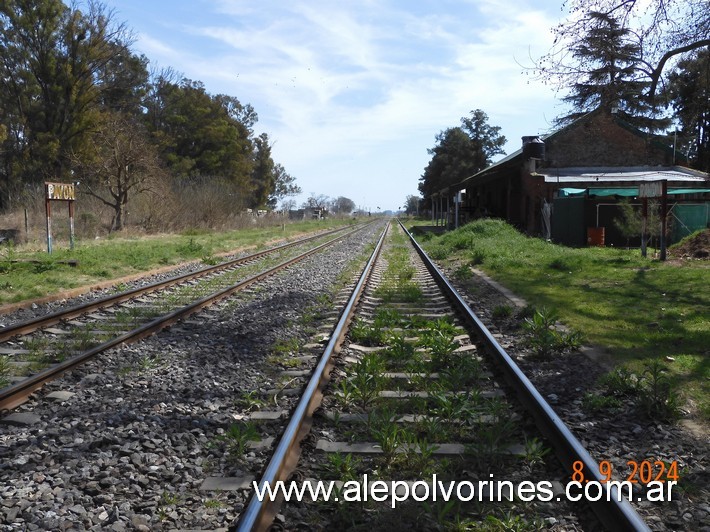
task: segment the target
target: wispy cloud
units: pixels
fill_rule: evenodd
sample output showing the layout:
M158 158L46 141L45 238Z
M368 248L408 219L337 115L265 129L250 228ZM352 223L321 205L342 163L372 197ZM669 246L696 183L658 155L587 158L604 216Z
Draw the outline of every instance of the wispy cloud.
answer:
M259 125L275 142L274 157L298 178L304 190L334 195L356 195L365 190L403 198L416 191L417 179L428 161L427 148L432 148L435 136L441 129L458 125L459 118L477 107L487 112L492 125L501 125L506 136L513 139L511 149L517 148L517 137L545 127L542 109L552 112L553 98L548 88L528 83L518 62L545 52L551 41L549 29L556 21L553 13L530 7L527 0L490 0L415 2L393 0L386 2L275 1L263 0L257 4L235 0L202 3L192 19L166 20L171 32L163 32L156 26L141 29L137 47L159 63L172 66L190 78L203 80L210 92L231 94L254 105L260 117ZM336 180L331 171L345 161ZM398 178L391 176L393 166L400 169Z

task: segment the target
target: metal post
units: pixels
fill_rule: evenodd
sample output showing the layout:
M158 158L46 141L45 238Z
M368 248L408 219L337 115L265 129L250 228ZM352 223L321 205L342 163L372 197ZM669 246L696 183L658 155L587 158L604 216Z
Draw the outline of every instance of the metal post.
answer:
M449 223L450 213L450 203L449 198L450 200L450 194L447 193L446 200L446 215L445 228L448 230L450 227Z
M74 249L75 238L74 229L74 201L68 201L69 218L70 232L70 249Z
M46 218L47 240L47 245L48 253L51 254L52 252L52 242L51 219L51 207L50 201L48 198L45 200L46 210Z
M660 260L665 262L667 249L666 248L666 238L667 222L666 218L667 214L667 180L663 180L662 183L661 212L661 223L660 246Z
M647 257L647 229L648 207L648 200L644 197L642 200L642 222L641 245L641 251L642 257Z
M458 230L459 223L458 225L459 219L459 201L460 199L458 191L455 197L455 221L454 228Z

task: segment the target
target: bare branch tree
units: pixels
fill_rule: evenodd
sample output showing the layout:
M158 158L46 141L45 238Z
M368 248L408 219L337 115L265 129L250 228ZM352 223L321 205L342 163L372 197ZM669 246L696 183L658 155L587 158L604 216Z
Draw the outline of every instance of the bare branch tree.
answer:
M114 213L112 230L121 230L125 223L127 206L130 198L151 191L151 184L164 174L157 153L144 130L137 122L117 113L107 113L104 121L94 136L93 152L90 159L84 158L77 162L77 171L83 185L81 189L113 209Z
M303 204L301 208L323 209L327 209L330 201L329 197L323 194L317 195L315 193L311 193L311 194Z

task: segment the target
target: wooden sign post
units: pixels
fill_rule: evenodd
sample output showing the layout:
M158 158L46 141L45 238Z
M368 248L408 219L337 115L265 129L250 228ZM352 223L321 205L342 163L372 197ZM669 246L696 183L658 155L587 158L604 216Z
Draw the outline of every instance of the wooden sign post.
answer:
M666 257L667 205L667 180L649 182L640 184L639 189L639 196L642 200L642 224L641 247L642 256L646 257L647 232L648 198L661 198L660 216L661 220L661 230L659 239L660 247L660 260L665 261Z
M75 184L56 183L46 182L45 187L46 224L47 228L47 243L48 253L52 254L52 239L51 216L51 201L67 201L68 203L70 234L70 249L74 249L74 202L76 198L75 193Z

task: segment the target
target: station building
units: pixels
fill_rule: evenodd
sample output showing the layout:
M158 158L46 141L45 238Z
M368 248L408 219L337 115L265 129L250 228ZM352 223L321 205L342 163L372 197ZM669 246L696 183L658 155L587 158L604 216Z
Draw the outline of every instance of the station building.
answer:
M486 216L504 219L528 234L545 237L562 244L574 246L593 245L640 245L640 236L630 242L617 228L614 220L620 216L619 202L625 199L633 205L641 205L640 193L662 187L665 192L669 244L699 229L710 227L710 175L684 166L687 161L681 153L661 142L658 138L635 129L607 110L599 108L549 135L524 137L520 149L476 174L432 195L432 218L435 225L456 227L473 219ZM652 208L657 208L663 199L650 199Z

